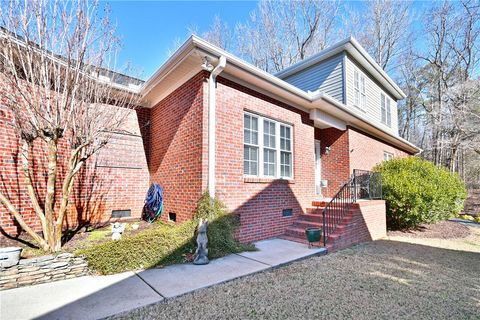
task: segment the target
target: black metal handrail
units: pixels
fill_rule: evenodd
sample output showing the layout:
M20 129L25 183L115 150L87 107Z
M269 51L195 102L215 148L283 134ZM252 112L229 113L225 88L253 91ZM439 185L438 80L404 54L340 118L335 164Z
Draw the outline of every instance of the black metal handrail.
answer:
M332 199L325 207L322 211L323 225L323 237L324 245L325 247L329 236L333 233L339 224L350 210L353 203L360 199L382 199L382 190L381 177L379 173L363 170L354 169L351 177L339 190Z
M326 246L327 239L335 230L337 226L343 219L350 209L351 204L355 202L351 187L354 179L353 180L353 176L348 182L343 185L337 193L332 199L325 207L322 211L323 225L323 236L324 246Z

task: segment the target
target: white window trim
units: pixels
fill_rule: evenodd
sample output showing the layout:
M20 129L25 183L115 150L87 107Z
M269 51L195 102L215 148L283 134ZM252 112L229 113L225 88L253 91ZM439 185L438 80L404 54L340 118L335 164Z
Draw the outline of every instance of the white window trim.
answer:
M365 111L367 102L366 91L366 78L363 72L361 72L358 68L354 68L354 103L353 105L360 109ZM355 76L358 75L358 88L356 85ZM358 102L357 104L356 97L358 91Z
M244 178L278 179L287 180L294 180L294 137L293 126L287 123L281 122L277 120L259 115L257 114L245 111L244 114L252 116L258 118L258 175L251 175L243 174ZM264 165L263 161L264 157L263 153L264 149L264 120L270 121L275 123L275 141L276 161L275 176L270 176L264 175ZM280 148L280 125L290 128L291 137L290 135L291 149L290 151L292 160L291 167L291 177L282 177L280 174L280 170L281 154L282 150ZM245 145L244 140L243 141L243 145Z
M386 151L383 152L384 161L388 161L393 159L394 158L394 154L390 152Z

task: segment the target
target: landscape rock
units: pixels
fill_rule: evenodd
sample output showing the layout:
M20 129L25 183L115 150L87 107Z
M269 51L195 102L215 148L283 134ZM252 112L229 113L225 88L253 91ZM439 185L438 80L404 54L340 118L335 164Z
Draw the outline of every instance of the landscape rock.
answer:
M19 287L73 278L88 275L89 271L87 261L82 257L76 257L70 253L63 253L56 256L50 255L20 260L18 265L0 269L0 291Z

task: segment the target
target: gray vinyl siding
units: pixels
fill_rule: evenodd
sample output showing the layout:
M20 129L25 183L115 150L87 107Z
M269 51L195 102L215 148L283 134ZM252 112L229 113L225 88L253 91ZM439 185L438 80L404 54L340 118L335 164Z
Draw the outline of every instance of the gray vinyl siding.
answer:
M398 135L398 124L397 101L388 93L375 81L372 78L367 72L357 65L357 63L347 55L345 63L346 73L346 102L344 102L346 106L355 112L363 115L370 121L379 125L388 132ZM355 68L365 75L365 85L366 105L364 110L354 105L355 100L354 85L354 72ZM381 122L381 93L384 93L391 101L391 128Z
M341 102L344 102L343 69L343 60L344 54L342 53L316 64L290 76L285 77L283 80L305 91L315 91L319 90L327 94Z

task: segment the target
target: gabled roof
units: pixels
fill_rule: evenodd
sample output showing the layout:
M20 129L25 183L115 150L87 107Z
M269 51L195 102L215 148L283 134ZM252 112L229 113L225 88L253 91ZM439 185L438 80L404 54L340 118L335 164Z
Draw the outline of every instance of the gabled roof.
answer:
M384 128L380 125L369 120L364 116L351 110L347 106L333 98L321 92L306 92L267 72L196 36L192 35L155 73L152 77L145 82L140 91L143 100L146 107L152 107L200 71L205 70L202 66L206 57L211 65L216 65L222 56L226 58L226 65L221 76L257 91L306 112L318 109L332 116L382 139L404 150L414 153L421 151L418 147Z
M386 89L395 97L398 99L403 99L407 96L388 75L374 60L358 42L355 38L349 37L325 49L320 52L285 69L274 75L282 79L301 71L313 65L321 62L333 56L346 51L349 54L364 68Z

